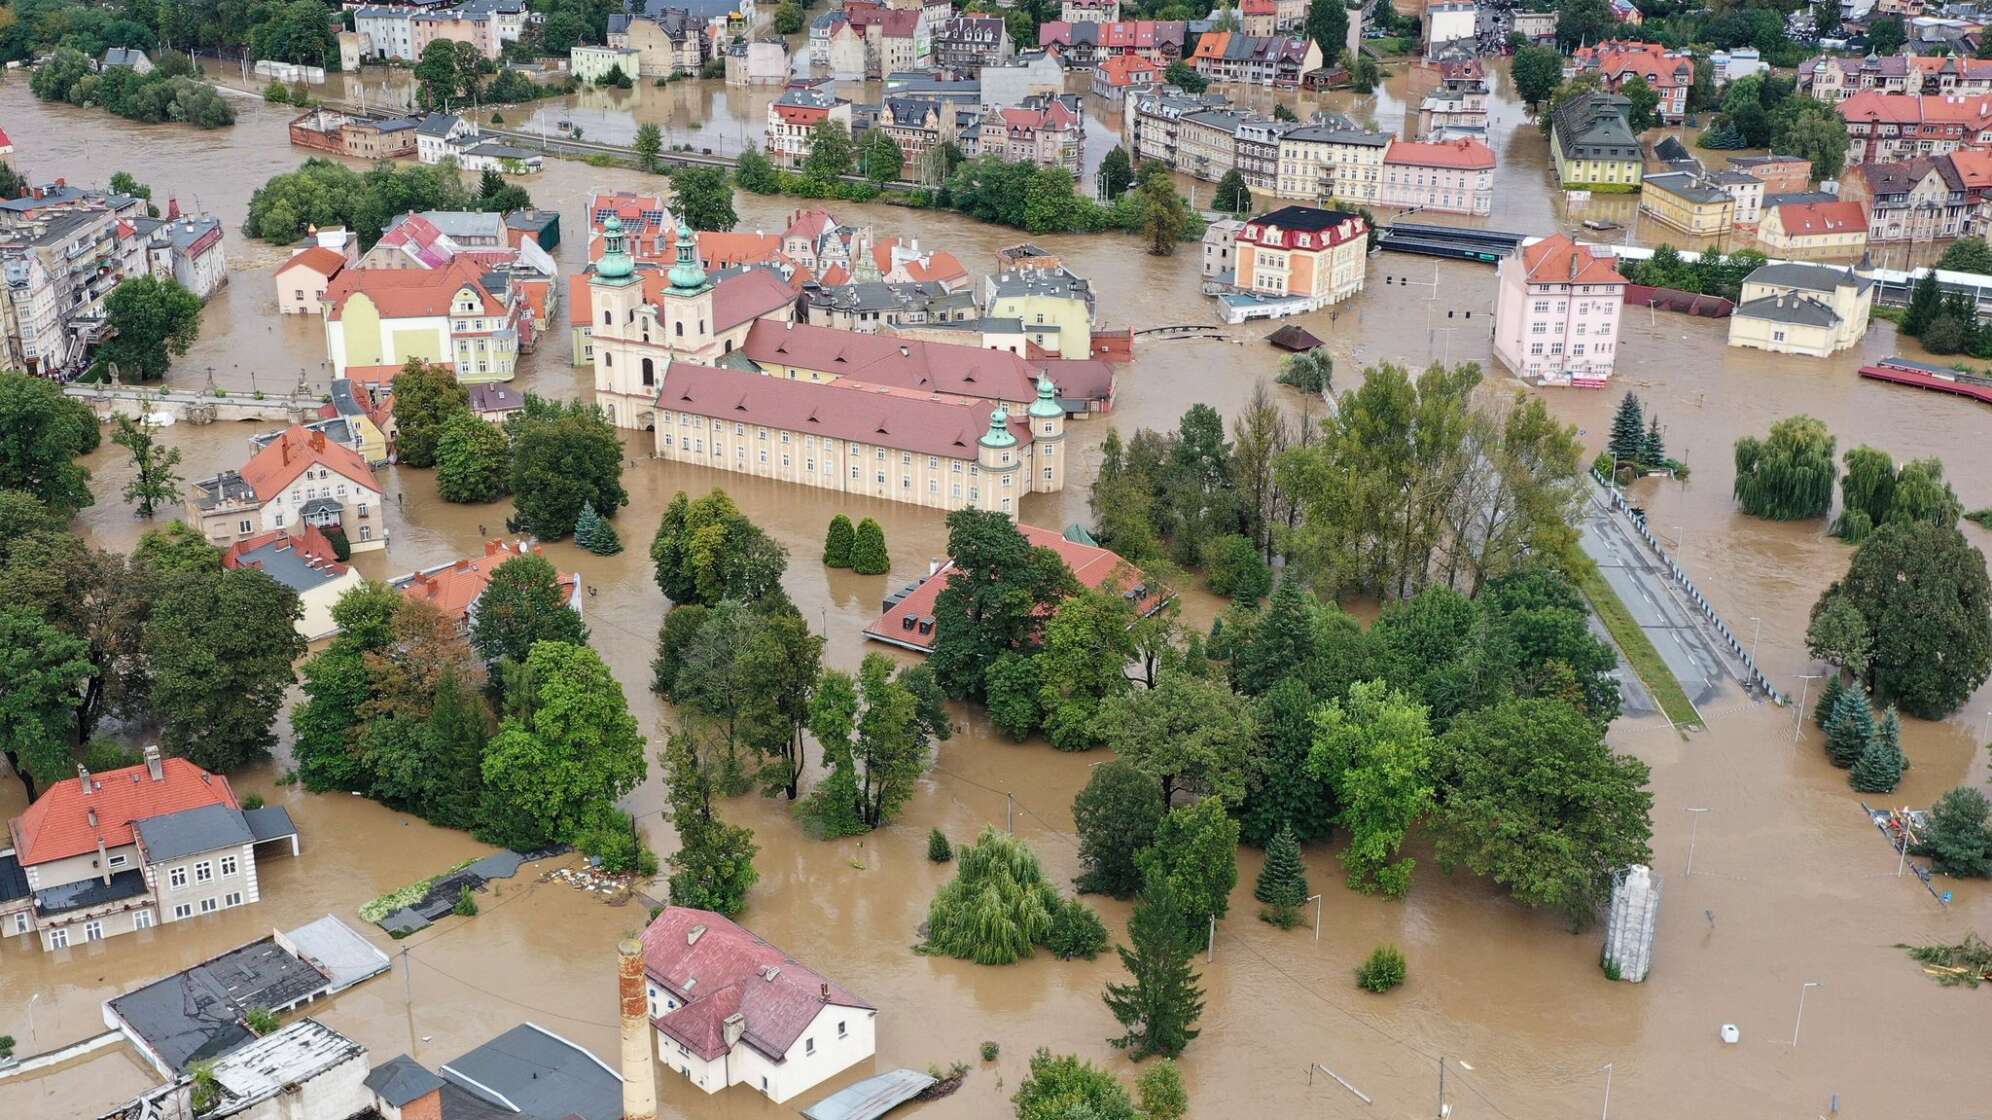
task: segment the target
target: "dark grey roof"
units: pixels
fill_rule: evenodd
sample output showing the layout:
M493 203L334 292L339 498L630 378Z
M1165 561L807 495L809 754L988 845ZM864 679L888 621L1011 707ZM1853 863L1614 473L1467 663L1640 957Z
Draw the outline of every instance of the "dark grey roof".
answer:
M622 1080L591 1053L533 1024L525 1022L441 1067L443 1076L489 1101L495 1093L517 1110L518 1120L562 1120L570 1115L586 1120L622 1120Z
M1811 297L1795 295L1765 297L1738 305L1734 312L1735 316L1763 319L1800 325L1827 327L1839 322L1839 317L1831 308Z
M1331 229L1358 215L1348 212L1305 206L1289 205L1254 219L1252 223L1299 231L1318 231Z
M300 516L307 517L325 513L339 513L343 511L343 503L333 498L321 497L307 501L300 509Z
M256 568L283 585L300 594L338 579L344 571L317 561L297 548L289 536L285 535L241 554L238 558L240 566ZM256 832L254 822L245 824L252 835ZM255 839L259 841L266 838L256 834ZM243 817L247 823L248 813L241 813Z
M524 409L524 398L520 393L502 385L491 383L481 383L469 387L469 403L473 412L511 411Z
M1666 136L1654 145L1654 157L1666 162L1683 161L1693 161L1694 157L1680 140L1672 136Z
M1552 128L1566 158L1590 159L1599 158L1639 159L1643 153L1628 123L1629 101L1623 96L1605 93L1591 93L1574 98L1552 114Z
M1804 191L1766 194L1763 200L1763 206L1767 209L1777 206L1791 204L1829 203L1839 201L1839 195L1822 191Z
M297 829L286 808L279 805L267 805L255 809L244 810L242 814L256 844L297 835Z
M519 1120L519 1114L498 1104L487 1101L453 1082L444 1082L441 1098L441 1114L445 1120Z
M199 493L195 497L196 505L204 509L211 509L224 504L255 500L255 491L238 472L230 471L211 478L197 481L192 484Z
M417 129L419 135L441 138L448 136L449 132L461 122L459 117L453 114L437 112L429 114L421 119Z
M11 850L0 855L0 902L8 902L27 897L30 892L26 878L18 858Z
M279 948L273 937L265 937L109 1001L107 1007L171 1069L184 1072L190 1063L224 1054L254 1037L240 1021L250 1009L282 1009L327 988L327 977L312 966Z
M108 883L97 877L47 888L35 892L35 907L40 914L49 915L95 906L143 895L147 890L142 869L132 869L114 873Z
M1710 185L1704 177L1696 173L1683 171L1648 175L1643 178L1647 188L1655 189L1700 203L1725 201L1730 198L1728 193Z
M140 63L150 63L145 51L134 48L112 47L105 51L101 64L106 67L121 66L137 67Z
M135 821L134 827L150 863L159 863L205 852L252 843L253 837L240 809L222 804L212 804Z
M1860 277L1847 268L1797 262L1786 262L1760 266L1745 277L1745 283L1762 283L1820 292L1830 293L1843 284L1852 282L1858 291L1872 284L1871 279Z
M331 402L338 413L343 416L357 415L364 411L355 397L350 379L341 378L333 381L330 390Z
M405 1053L373 1068L364 1081L365 1086L390 1106L397 1109L426 1094L442 1087L446 1082Z

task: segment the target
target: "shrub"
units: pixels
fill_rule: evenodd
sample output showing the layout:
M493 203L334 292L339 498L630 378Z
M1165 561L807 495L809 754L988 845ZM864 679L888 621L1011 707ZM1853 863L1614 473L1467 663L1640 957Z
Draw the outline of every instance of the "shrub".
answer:
M269 1009L258 1007L247 1012L244 1023L251 1032L259 1036L267 1035L278 1029L281 1025L278 1016Z
M644 845L630 815L604 803L587 812L580 830L574 840L575 847L587 854L599 859L602 870L615 874L634 872L651 879L657 874L658 862L656 854Z
M983 1041L980 1047L980 1053L983 1061L988 1062L996 1060L1000 1053L1000 1045L993 1041Z
M1066 899L1059 907L1053 919L1046 943L1049 950L1061 959L1081 958L1091 960L1108 946L1108 933L1100 919L1092 909L1076 899Z
M478 912L478 905L470 887L466 886L461 889L452 911L455 915L468 917L475 916Z
M242 799L240 807L245 811L252 811L264 807L266 803L264 798L257 794L252 794Z
M0 1035L0 1060L12 1057L16 1044L15 1036L7 1035Z
M1394 946L1384 945L1377 947L1356 973L1358 986L1374 993L1386 992L1400 985L1406 977L1406 962L1402 953Z
M853 524L847 515L838 512L831 520L827 529L823 555L823 565L833 568L851 568L854 536Z
M953 858L952 848L945 834L937 828L933 828L930 832L928 840L928 857L932 862L939 863L950 862Z
M927 940L922 950L985 964L1009 964L1029 956L1037 945L1045 944L1059 901L1055 888L1044 878L1036 853L1016 838L985 827L975 843L961 849L955 878L941 888L929 907Z

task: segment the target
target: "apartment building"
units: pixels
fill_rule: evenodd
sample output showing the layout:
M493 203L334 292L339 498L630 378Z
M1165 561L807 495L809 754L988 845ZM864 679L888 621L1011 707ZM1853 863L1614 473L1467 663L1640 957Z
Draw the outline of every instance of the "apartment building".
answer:
M1600 77L1604 89L1618 94L1632 77L1640 77L1658 96L1656 111L1665 123L1679 123L1686 114L1688 93L1694 79L1694 59L1684 53L1669 51L1660 44L1624 41L1608 41L1592 47L1582 48L1573 53L1573 62L1578 73L1595 73Z
M1490 88L1482 62L1477 59L1453 60L1440 63L1440 85L1420 101L1417 134L1427 140L1444 140L1462 136L1485 140L1487 136Z
M363 454L328 437L326 432L293 425L276 438L260 446L240 471L229 471L190 483L185 501L186 520L210 542L223 548L270 531L313 527L323 532L342 531L353 553L383 549L387 541L381 486Z
M1865 257L1857 266L1836 268L1804 263L1765 264L1747 275L1741 287L1740 298L1730 321L1728 345L1822 358L1857 345L1867 331L1871 315L1874 283L1872 267Z
M1643 171L1643 150L1629 126L1629 101L1619 94L1593 93L1573 98L1552 114L1551 153L1560 184L1566 189L1599 189L1627 193L1638 190Z
M1306 301L1312 309L1337 303L1361 291L1365 283L1369 225L1356 213L1302 206L1288 206L1245 222L1237 233L1235 286L1242 291L1278 298L1297 297Z
M995 155L1009 161L1031 163L1041 167L1066 170L1077 177L1082 171L1084 122L1077 95L1036 95L1024 99L1020 104L994 109L964 133L963 150L968 156Z
M1480 140L1463 138L1439 143L1392 141L1384 152L1380 202L1387 206L1476 215L1491 214L1496 157L1493 149Z
M1321 67L1323 59L1320 45L1302 36L1257 36L1234 32L1210 32L1199 38L1189 63L1201 74L1215 82L1227 82L1288 89L1298 89L1302 75Z
M0 276L4 276L4 289L0 291L0 319L4 319L3 366L53 378L74 373L86 367L90 349L107 331L103 300L125 279L149 273L152 268L135 224L145 216L144 200L71 187L59 181L34 189L24 198L0 202Z
M1861 92L1873 91L1885 94L1933 95L1975 95L1992 93L1992 60L1953 56L1917 56L1906 49L1898 55L1820 56L1802 63L1796 74L1800 93L1835 104Z
M1868 216L1869 242L1922 242L1966 236L1976 225L1987 195L1983 173L1970 174L1984 167L1992 152L1957 152L1894 162L1858 164L1847 169L1841 180L1840 199L1864 205Z
M945 19L932 34L933 64L945 74L966 77L978 75L984 67L998 65L1008 60L1012 53L1012 43L1005 22L996 16L963 16Z
M645 78L668 77L677 74L697 75L710 52L706 27L684 8L658 8L642 14L616 14L609 16L607 27L607 47L637 51L639 76Z
M94 774L79 763L76 777L55 783L8 825L10 848L0 854L0 937L34 935L43 951L70 948L259 902L257 851L261 844L287 839L297 852L297 831L282 806L243 811L225 776L208 772L183 758L162 758L157 745L146 746L141 764Z
M818 87L799 87L784 90L769 106L766 134L766 154L778 167L799 168L811 149L811 133L818 124L828 121L839 123L847 130L852 128L852 107L850 102Z
M1384 160L1393 139L1386 133L1363 129L1347 118L1332 114L1317 114L1314 121L1283 133L1280 140L1278 173L1275 192L1279 197L1323 204L1333 201L1358 206L1382 204Z
M1992 146L1992 94L1960 95L1929 95L1891 94L1869 91L1853 95L1836 106L1849 131L1848 164L1897 161L1920 156L1940 155L1961 149Z
M1758 230L1758 247L1769 256L1808 260L1819 259L1855 259L1865 251L1868 239L1868 219L1864 205L1856 200L1812 203L1790 203L1767 207Z
M1616 358L1616 343L1626 282L1608 257L1597 255L1561 232L1527 247L1498 263L1493 355L1519 377L1538 385L1559 385L1598 388L1608 383Z
M349 367L398 365L415 358L451 366L462 383L511 380L521 349L530 350L534 328L521 276L488 270L468 253L438 268L348 268L332 279L323 298L328 353L335 377L344 377Z

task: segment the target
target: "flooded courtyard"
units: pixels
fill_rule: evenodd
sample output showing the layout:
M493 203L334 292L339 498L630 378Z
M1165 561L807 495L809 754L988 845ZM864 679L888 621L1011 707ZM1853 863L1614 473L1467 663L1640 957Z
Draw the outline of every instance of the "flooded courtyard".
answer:
M1653 766L1655 870L1666 880L1653 975L1644 985L1611 984L1598 969L1598 934L1569 935L1553 915L1526 912L1480 879L1442 876L1424 845L1410 897L1393 903L1350 893L1328 844L1306 851L1312 887L1324 892L1322 931L1281 931L1251 918L1258 853L1242 851L1239 888L1203 976L1208 1009L1183 1065L1196 1115L1430 1116L1443 1057L1449 1101L1458 1117L1581 1116L1601 1106L1610 1063L1612 1102L1627 1116L1812 1117L1837 1093L1843 1115L1971 1115L1985 1088L1953 1055L1988 1039L1985 993L1938 988L1893 946L1992 930L1992 891L1967 881L1944 908L1894 860L1793 710L1739 702L1684 736L1655 717L1615 724L1612 743ZM972 709L955 710L961 724L900 821L877 834L829 843L806 839L782 802L744 796L722 810L762 845L744 923L879 1006L879 1055L799 1103L874 1071L971 1061L985 1038L1003 1047L955 1096L907 1112L932 1117L999 1117L1036 1046L1079 1053L1132 1078L1099 993L1119 964L1038 958L1004 969L911 954L929 898L950 871L924 858L929 827L961 840L1008 821L1061 881L1077 872L1070 799L1103 756L1005 741ZM1600 448L1622 388L1645 398L1692 477L1635 487L1652 523L1734 629L1762 618L1760 661L1780 687L1797 690L1807 610L1850 555L1819 523L1777 524L1741 517L1730 500L1732 442L1798 410L1824 419L1841 443L1944 459L1966 509L1992 505L1992 412L1966 402L1858 379L1859 363L1897 350L1892 327L1878 321L1861 349L1822 361L1727 349L1721 323L1629 313L1612 391L1548 391L1549 406ZM396 942L366 927L397 968L312 1012L385 1058L406 1050L436 1065L524 1019L614 1059L613 943L645 923L640 905L607 905L528 868L481 901L483 911ZM252 938L332 912L350 921L364 900L489 849L361 799L277 786L281 759L239 777L238 788L288 806L303 835L303 855L266 861L261 905L52 954L0 942L0 1028L30 1053L101 1031L102 1000ZM233 280L204 313L202 339L175 366L172 383L245 392L327 384L320 324L275 315L271 271L286 251L235 234L254 188L303 157L283 139L288 108L243 101L235 128L206 133L37 103L17 75L0 84L0 114L30 178L98 182L120 169L227 222ZM880 578L828 571L815 562L829 510L815 495L727 473L653 462L632 437L620 556L594 557L563 541L547 551L588 583L587 625L656 744L668 717L647 689L662 601L643 547L672 492L722 486L792 554L785 586L806 618L829 633L828 662L849 669L868 651L857 635L886 593L942 554L945 528L935 512L853 498L842 508L884 525L895 571ZM1299 321L1330 342L1339 390L1355 385L1366 362L1488 361L1493 275L1487 267L1380 254L1361 297ZM1075 427L1074 476L1063 493L1027 497L1020 518L1049 527L1087 519L1086 491L1107 428L1164 427L1198 401L1232 415L1277 362L1257 323L1223 341L1153 342L1123 372L1113 416ZM1094 284L1108 326L1211 323L1192 251L1154 259L1127 237L1036 238ZM387 468L389 546L355 563L376 578L474 553L511 508L441 503L430 471ZM1540 135L1512 102L1503 73L1494 118L1502 171L1490 226L1542 234L1594 215L1565 212ZM1989 689L1948 722L1907 722L1903 745L1915 764L1891 802L1922 806L1956 784L1985 782ZM0 1083L0 1116L92 1116L146 1082L130 1059L109 1054L45 1076ZM941 213L835 203L838 216L953 251L978 277L1019 234ZM527 187L563 219L562 270L578 270L585 256L584 201L594 187L663 189L660 178L556 160ZM623 94L687 127L758 128L768 95L702 82ZM127 548L145 528L118 499L129 469L108 444L90 459L97 502L78 523L102 547ZM240 465L257 424L169 428L189 479ZM590 396L588 372L570 367L564 309L514 385L557 398ZM730 1118L787 1115L744 1089L709 1097L662 1078L665 1115ZM1356 990L1352 970L1381 941L1404 948L1410 980L1389 997ZM1398 128L1424 80L1400 71L1377 97L1324 102ZM626 803L661 851L673 845L656 766ZM799 200L739 195L742 229L780 229ZM1310 1068L1318 1062L1376 1098L1371 1109ZM1789 1043L1801 984L1814 980L1799 1046ZM21 786L0 776L0 815L21 810ZM1207 624L1216 602L1192 594L1185 621ZM1117 936L1129 908L1095 899ZM1717 1041L1723 1023L1742 1027L1740 1046ZM1489 392L1515 389L1490 368Z

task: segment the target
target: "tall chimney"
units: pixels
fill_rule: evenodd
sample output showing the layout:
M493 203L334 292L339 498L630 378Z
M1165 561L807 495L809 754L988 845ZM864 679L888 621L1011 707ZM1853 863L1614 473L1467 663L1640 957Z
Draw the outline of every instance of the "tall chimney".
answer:
M143 750L143 758L151 781L158 782L164 782L163 764L158 744L147 744Z
M652 1035L645 988L642 941L633 938L619 942L618 980L624 1120L655 1120L657 1110Z

